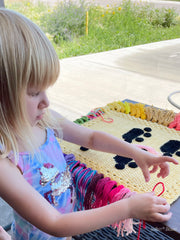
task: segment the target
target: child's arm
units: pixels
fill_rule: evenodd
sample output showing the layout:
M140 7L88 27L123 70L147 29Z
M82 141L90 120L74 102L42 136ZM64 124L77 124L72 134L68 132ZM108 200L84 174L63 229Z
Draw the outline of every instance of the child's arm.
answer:
M150 174L155 172L159 169L158 177L166 177L169 173L169 166L167 162L171 162L178 165L178 161L173 158L166 156L157 156L150 153L146 151L144 151L137 147L107 133L99 131L93 131L93 130L74 123L65 119L61 122L63 130L63 136L64 140L92 149L111 153L123 156L130 158L133 158L141 169L143 173L145 180L148 181L150 180ZM59 113L54 113L56 117L60 117ZM150 166L154 168L150 172L149 170Z
M4 230L2 226L0 226L0 240L11 240L11 236Z
M157 197L152 193L142 194L136 194L128 199L125 199L111 204L107 206L96 209L66 214L61 214L45 199L27 183L16 166L7 159L0 159L0 195L15 211L32 224L43 231L55 236L61 237L66 236L70 236L87 232L106 226L115 222L129 218L137 218L152 221L166 221L170 219L172 213L167 213L170 208L165 199Z

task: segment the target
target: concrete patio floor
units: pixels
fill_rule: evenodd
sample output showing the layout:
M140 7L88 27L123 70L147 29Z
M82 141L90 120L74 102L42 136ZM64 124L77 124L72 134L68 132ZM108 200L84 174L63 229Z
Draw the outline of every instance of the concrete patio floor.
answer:
M180 39L165 41L110 51L95 54L91 54L82 56L69 58L60 60L61 70L60 76L57 82L49 91L49 96L52 108L59 112L71 120L74 120L87 113L94 108L104 106L108 103L118 100L129 99L166 109L171 109L176 112L179 110L168 102L167 98L170 93L175 91L180 90ZM172 97L175 102L180 103L180 93Z

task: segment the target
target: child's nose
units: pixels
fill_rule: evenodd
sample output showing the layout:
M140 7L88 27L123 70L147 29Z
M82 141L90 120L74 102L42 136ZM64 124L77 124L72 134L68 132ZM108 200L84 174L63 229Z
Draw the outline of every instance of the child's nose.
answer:
M49 105L49 100L45 92L42 92L42 98L40 103L39 106L40 109L47 108Z

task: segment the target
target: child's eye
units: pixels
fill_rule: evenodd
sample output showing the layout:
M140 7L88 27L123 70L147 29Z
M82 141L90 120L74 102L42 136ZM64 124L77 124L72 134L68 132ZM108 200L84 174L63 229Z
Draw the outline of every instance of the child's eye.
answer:
M33 93L33 96L38 96L39 94L39 92L35 92L37 93Z
M30 92L27 94L33 97L38 96L40 92Z

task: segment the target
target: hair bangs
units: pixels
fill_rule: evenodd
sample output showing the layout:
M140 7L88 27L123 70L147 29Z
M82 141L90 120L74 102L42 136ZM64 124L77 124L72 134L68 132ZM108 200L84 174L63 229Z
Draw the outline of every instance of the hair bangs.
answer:
M49 40L45 38L45 39L42 38L38 40L38 44L37 45L35 41L32 51L31 63L32 65L30 77L28 85L36 88L42 90L47 88L55 83L59 75L60 70L60 66L59 59L53 47L49 44Z

